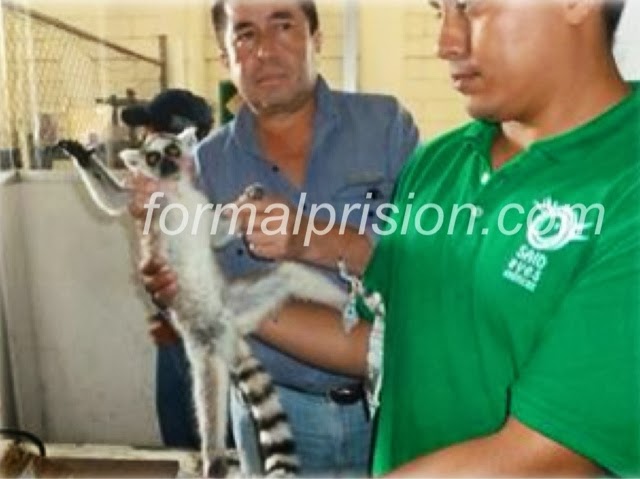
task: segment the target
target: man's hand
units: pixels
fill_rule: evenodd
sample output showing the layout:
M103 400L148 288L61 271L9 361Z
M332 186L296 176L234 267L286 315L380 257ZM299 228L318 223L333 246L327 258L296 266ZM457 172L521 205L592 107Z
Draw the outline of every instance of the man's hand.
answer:
M300 224L296 230L297 208L278 195L266 195L258 199L251 199L246 194L239 197L233 204L239 208L238 219L238 229L244 233L247 245L252 254L258 257L275 260L302 260L304 252L304 236L309 218L301 214ZM225 213L228 217L232 212L227 209Z
M132 193L132 197L129 206L129 213L137 220L145 220L148 210L145 206L153 193L162 190L160 181L159 181L141 173L135 173L128 176L126 180L127 187L131 189Z
M179 341L180 337L171 324L165 319L161 313L157 313L152 315L149 321L149 328L148 330L156 345L163 346L174 344Z
M129 211L135 221L138 234L140 239L142 258L138 268L142 283L156 305L163 308L170 307L178 291L177 276L171 269L165 259L154 253L152 245L154 238L144 234L146 220L148 213L147 205L152 194L162 189L162 183L143 174L133 174L127 178L127 185L132 191L132 197L129 206ZM158 313L150 319L149 333L157 345L174 344L179 337L169 322Z
M162 307L169 307L177 292L177 276L170 268L166 260L158 255L154 248L153 244L157 239L148 234L144 234L144 223L148 214L148 208L144 206L149 203L149 199L152 194L163 189L166 185L161 182L142 174L132 174L127 180L127 185L132 191L132 197L129 207L130 214L135 218L140 239L142 258L138 267L143 285L155 303Z
M143 285L156 304L161 307L170 307L178 291L178 279L176 274L169 266L167 262L162 258L157 256L153 256L140 261L139 269Z
M245 193L233 203L234 209L225 208L223 212L227 217L237 213L237 229L244 233L250 251L257 257L275 260L290 260L335 269L339 260L345 261L350 272L361 274L368 261L372 247L371 242L366 234L362 234L353 226L340 225L300 213L297 208L281 197L272 195L264 195L259 198L251 198Z

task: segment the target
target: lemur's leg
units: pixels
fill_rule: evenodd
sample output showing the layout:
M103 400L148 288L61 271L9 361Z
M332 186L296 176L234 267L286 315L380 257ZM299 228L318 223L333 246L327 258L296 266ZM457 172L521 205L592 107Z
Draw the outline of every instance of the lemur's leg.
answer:
M239 281L232 284L225 299L225 305L232 315L231 322L243 333L248 333L255 329L259 322L275 312L283 305L285 301L293 297L303 300L320 303L341 310L347 301L347 295L343 290L313 269L285 261L277 269L254 281Z
M196 340L185 338L185 345L191 368L193 388L193 394L201 442L201 449L203 461L203 471L204 477L208 477L211 472L222 476L226 471L226 463L225 446L227 417L227 403L229 387L229 371L224 361L215 355L212 343L205 345Z
M320 274L315 270L302 264L290 262L284 262L278 268L276 274L285 278L290 295L300 299L316 302L322 304L341 310L344 306L348 298L348 296L344 290L324 276Z
M237 330L242 335L252 332L261 321L279 309L290 296L285 277L269 274L253 281L238 281L231 284L224 299L226 308L230 314L230 321Z

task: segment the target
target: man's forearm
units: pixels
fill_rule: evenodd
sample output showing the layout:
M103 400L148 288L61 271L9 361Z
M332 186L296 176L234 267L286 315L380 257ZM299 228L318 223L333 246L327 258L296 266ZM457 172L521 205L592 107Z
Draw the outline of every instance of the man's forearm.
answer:
M347 227L341 234L339 226L335 226L325 234L312 233L308 237L308 245L302 248L300 260L309 263L335 269L337 262L341 259L345 261L349 272L358 275L362 274L370 257L372 249L372 242L366 234L360 234L354 227ZM327 223L319 220L314 220L315 231L323 231Z
M386 476L402 478L411 477L524 477L541 477L545 476L564 477L568 476L579 477L591 477L601 475L603 471L587 459L519 422L511 417L500 431L494 434L458 443L427 455L421 456L402 466Z
M307 302L290 302L278 313L277 317L263 321L257 332L258 337L282 351L310 364L339 373L355 376L364 376L366 369L366 358L369 330L369 324L361 320L349 334L344 332L341 320L341 314L334 309Z

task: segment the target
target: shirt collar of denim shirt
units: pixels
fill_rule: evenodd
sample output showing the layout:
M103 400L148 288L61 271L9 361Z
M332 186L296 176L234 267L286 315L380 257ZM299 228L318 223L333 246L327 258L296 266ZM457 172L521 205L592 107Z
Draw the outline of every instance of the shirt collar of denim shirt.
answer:
M323 77L319 75L315 86L316 108L314 123L314 136L313 149L315 149L320 139L332 129L338 125L339 116L335 97ZM247 106L243 105L238 113L236 119L231 125L233 137L240 149L258 157L262 156L255 131L255 117Z

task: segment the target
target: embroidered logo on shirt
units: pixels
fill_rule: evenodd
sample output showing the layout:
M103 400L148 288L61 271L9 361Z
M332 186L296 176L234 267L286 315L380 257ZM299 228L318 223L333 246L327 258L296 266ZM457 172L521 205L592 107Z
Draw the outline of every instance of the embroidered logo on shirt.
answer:
M592 225L581 222L576 211L569 205L560 205L550 199L545 199L544 201L536 203L533 218L527 229L527 239L532 248L541 251L555 251L562 248L572 241L583 241L588 238L583 235L583 231Z
M544 252L558 251L570 243L576 241L584 241L588 239L583 232L592 225L587 224L578 215L575 209L570 205L561 205L548 198L540 202L536 202L527 226L526 243L522 244L510 260L507 267L503 273L503 277L523 287L529 291L534 292L548 263L548 256Z

